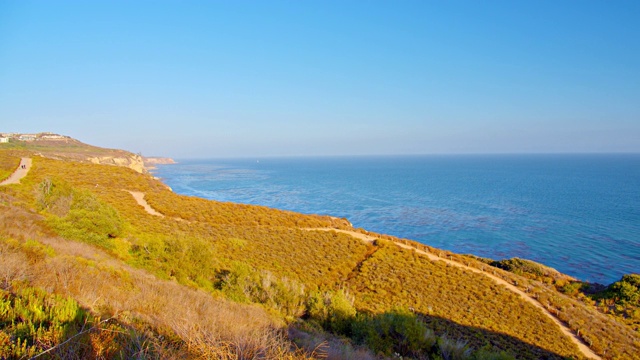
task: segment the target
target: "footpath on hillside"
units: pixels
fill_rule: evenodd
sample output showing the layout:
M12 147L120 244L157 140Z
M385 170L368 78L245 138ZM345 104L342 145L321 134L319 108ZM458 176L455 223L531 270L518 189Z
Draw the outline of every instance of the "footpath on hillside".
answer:
M420 250L405 244L395 243L399 247L415 251L433 261L442 261L448 264L459 268L486 276L498 284L505 286L507 289L518 295L524 300L533 305L556 324L565 335L569 337L571 341L575 343L584 356L591 359L602 359L595 353L569 328L555 316L545 308L536 300L512 284L499 277L475 268L460 263L455 261L446 259L422 250ZM366 242L372 243L380 238L352 231L330 228L309 228L303 230L312 231L333 231L346 234ZM128 191L135 199L138 204L144 207L145 211L150 214L156 216L164 216L149 205L144 198L144 193L131 191Z
M141 192L131 191L125 190L128 192L132 195L138 204L142 206L145 210L145 211L151 215L162 217L164 217L164 215L152 208L147 202L144 198L145 194Z
M20 183L20 180L26 176L30 169L32 164L32 158L22 158L20 164L16 170L6 179L4 181L0 182L0 186Z
M420 254L425 256L433 261L442 261L449 265L453 266L484 275L491 279L495 282L506 287L509 290L517 294L523 299L539 309L560 328L560 330L574 342L585 356L592 359L602 359L596 354L569 328L545 308L537 301L515 286L496 276L478 269L462 264L452 260L445 259L425 251L417 249L406 244L394 243L398 246L406 249L413 250ZM329 228L312 228L306 230L313 231L334 231L347 234L363 241L371 243L379 239L375 237L352 231Z

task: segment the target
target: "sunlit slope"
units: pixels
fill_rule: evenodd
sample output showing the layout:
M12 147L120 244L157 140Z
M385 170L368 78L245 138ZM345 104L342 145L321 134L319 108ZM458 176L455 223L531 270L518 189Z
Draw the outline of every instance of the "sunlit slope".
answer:
M10 176L20 163L20 157L16 155L5 153L5 155L0 157L0 181L4 180Z
M485 276L448 265L441 261L432 261L410 250L401 248L392 243L382 243L374 254L362 264L357 273L350 281L350 285L357 291L356 303L358 307L379 312L394 307L407 307L422 315L422 319L436 332L447 333L450 337L467 339L480 347L488 341L502 348L517 348L518 357L535 359L550 356L544 349L565 356L576 356L575 346L559 330L552 321L541 315L540 311L503 286L496 284Z
M94 246L53 236L43 226L42 217L35 213L13 205L11 196L0 192L0 314L0 358L16 359L45 354L42 358L79 359L111 359L134 358L157 359L197 359L206 358L235 359L240 354L259 354L266 359L306 359L305 354L291 352L291 345L283 335L285 330L283 321L258 305L240 304L172 281L160 280L145 271L127 265Z
M33 191L47 180L59 188L66 187L90 192L115 209L127 228L117 237L105 240L105 246L110 247L124 258L155 270L166 276L172 276L188 282L198 279L201 286L210 286L215 280L216 271L239 259L260 269L275 271L278 275L291 277L315 285L334 285L345 278L366 250L366 245L348 236L329 233L311 233L300 229L307 227L330 226L336 221L328 217L310 216L261 207L209 201L177 195L169 191L164 185L150 177L123 167L107 167L90 164L64 162L42 158L35 158L33 167L21 190L23 198L35 207L40 206L33 197ZM165 207L157 206L167 217L149 216L125 189L144 192L152 205L156 199L166 199L175 205L174 211L167 211Z
M7 143L0 143L0 151L11 151L15 153L31 154L35 154L55 159L113 165L129 167L139 172L146 172L143 162L142 156L124 150L103 148L83 143L70 137L47 133L40 133L35 135L36 139L32 141L21 141L16 139L12 139ZM46 138L51 135L58 136L56 139Z
M343 233L308 230L312 228L349 228L345 222L331 217L299 214L264 207L217 202L174 194L158 180L127 168L64 161L33 157L33 168L20 185L1 189L20 202L20 206L44 214L46 227L68 238L99 246L124 262L144 269L162 278L174 279L183 284L217 293L222 279L243 264L256 271L265 271L288 284L292 281L308 291L313 289L336 290L342 287L354 296L356 307L360 313L380 314L399 308L411 310L438 334L466 340L477 349L486 346L507 351L524 358L583 358L576 346L538 309L483 275L431 261L425 257L391 243L381 242L370 244ZM83 213L74 207L79 201L92 209L97 223L108 218L103 227L95 229L89 223L87 228L96 233L89 237L68 226L73 215L78 220ZM599 323L608 349L619 348L614 332L621 333L605 322ZM149 215L128 191L142 192L150 205L165 217ZM288 312L288 316L303 316L302 309ZM580 305L571 303L568 309L577 314ZM619 358L625 358L620 341ZM578 326L589 327L582 320Z

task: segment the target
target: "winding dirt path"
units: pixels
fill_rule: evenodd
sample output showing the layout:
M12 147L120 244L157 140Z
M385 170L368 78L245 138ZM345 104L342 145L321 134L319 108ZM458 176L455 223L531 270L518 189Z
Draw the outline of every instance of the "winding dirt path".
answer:
M556 317L545 308L541 304L526 293L510 283L496 276L478 269L464 265L455 261L445 259L425 251L414 248L405 244L395 243L398 246L407 249L413 250L420 254L425 256L433 261L443 261L449 265L454 266L483 275L488 277L498 284L503 285L509 290L519 295L524 300L533 305L540 310L559 327L563 334L570 338L570 340L576 344L584 356L591 359L603 359L591 350L575 333ZM311 228L305 230L314 231L333 231L347 234L364 241L371 243L379 238L352 231L328 228Z
M140 192L125 190L131 194L139 205L141 205L145 210L145 211L151 215L162 217L164 217L164 215L151 207L144 198L144 193Z
M450 265L480 274L488 277L498 284L505 286L507 289L518 295L523 299L537 308L560 328L561 332L567 336L574 344L576 344L583 355L588 358L601 360L602 358L592 351L575 333L556 317L545 308L536 300L512 284L499 277L475 268L461 264L455 261L446 259L422 250L420 250L404 244L394 243L400 247L415 251L433 261L442 261ZM366 242L371 243L380 238L352 231L330 228L307 228L306 231L333 231L346 234ZM134 198L138 204L144 207L145 211L151 215L164 217L164 215L155 210L148 204L144 198L144 193L127 190Z
M30 169L32 164L32 158L22 158L19 166L8 178L1 182L0 181L0 186L5 185L16 184L20 183L20 180L26 176Z

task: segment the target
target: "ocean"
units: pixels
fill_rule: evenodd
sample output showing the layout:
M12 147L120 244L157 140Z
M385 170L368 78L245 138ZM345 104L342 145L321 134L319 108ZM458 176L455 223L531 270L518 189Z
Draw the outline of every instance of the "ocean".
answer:
M537 261L582 280L607 284L619 280L624 273L640 272L640 154L610 155L443 155L419 156L272 158L191 160L178 160L178 164L158 166L154 173L177 193L222 201L261 205L304 213L323 214L347 218L355 227L414 240L434 247L496 259L519 257Z

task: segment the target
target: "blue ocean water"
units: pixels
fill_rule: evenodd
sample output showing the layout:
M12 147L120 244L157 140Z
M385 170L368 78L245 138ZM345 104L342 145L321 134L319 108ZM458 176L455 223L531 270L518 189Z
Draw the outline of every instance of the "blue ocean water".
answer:
M625 273L640 272L640 155L443 155L435 156L297 158L281 158L216 160L183 160L174 165L159 166L155 173L177 193L224 201L262 205L305 213L325 214L348 218L355 227L415 240L428 245L453 251L497 259L519 257L538 261L580 279L607 284L617 280Z

